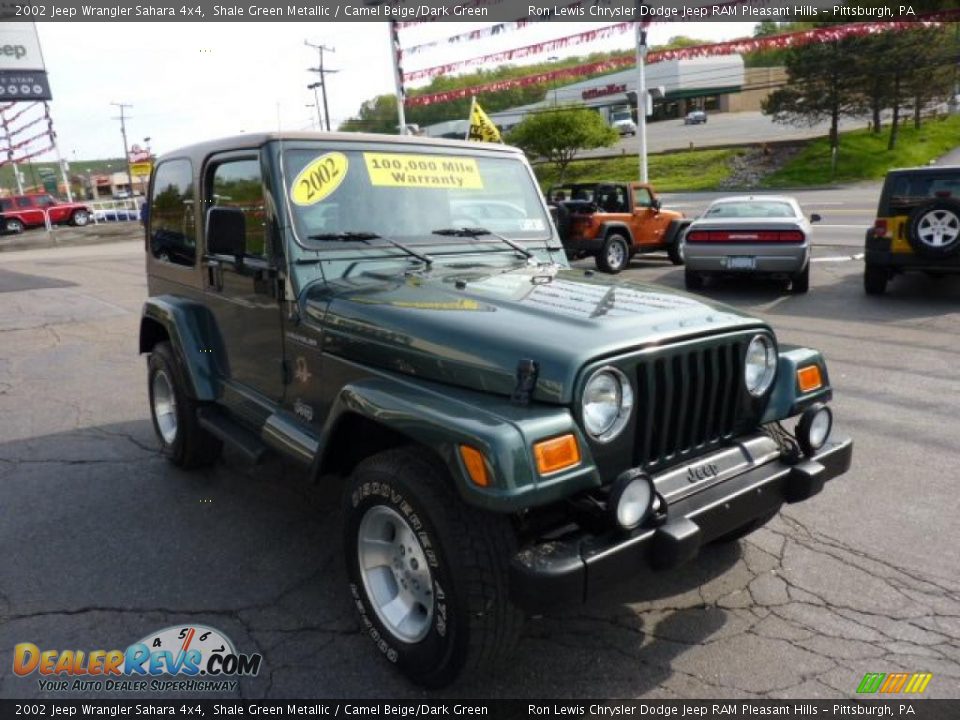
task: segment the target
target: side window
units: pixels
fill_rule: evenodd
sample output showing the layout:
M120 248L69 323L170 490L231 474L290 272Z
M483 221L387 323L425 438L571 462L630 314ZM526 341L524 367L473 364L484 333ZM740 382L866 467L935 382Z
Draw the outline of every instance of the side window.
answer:
M635 202L638 207L652 207L652 198L649 189L645 188L639 188L634 191Z
M196 238L194 212L194 192L192 166L189 160L177 159L164 162L157 167L150 204L149 221L150 225L150 245L152 255L159 260L182 266L194 266L196 258Z
M32 207L31 197L21 196L16 198L16 204L18 208L28 208Z
M0 199L0 209L7 211L12 211L14 208L14 204L12 199L8 198Z
M266 259L270 257L270 249L267 243L266 210L259 159L253 158L246 158L224 162L215 166L208 188L207 206L231 207L240 209L245 216L246 238L246 255Z
M48 195L43 196L36 197L37 206L42 207L49 207L54 205L55 203L54 199Z

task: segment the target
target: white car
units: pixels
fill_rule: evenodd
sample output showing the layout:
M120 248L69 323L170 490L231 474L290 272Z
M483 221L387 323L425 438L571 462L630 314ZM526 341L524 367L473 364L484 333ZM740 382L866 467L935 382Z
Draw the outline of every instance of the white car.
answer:
M682 245L684 259L686 288L693 290L702 288L707 277L723 275L760 275L788 280L794 293L806 293L809 287L811 224L820 220L820 215L813 214L808 221L795 199L787 196L765 195L761 196L736 196L716 200L687 228Z
M610 118L610 126L619 132L620 136L629 135L636 135L637 131L637 127L632 118L632 114L628 111L617 111L612 114Z

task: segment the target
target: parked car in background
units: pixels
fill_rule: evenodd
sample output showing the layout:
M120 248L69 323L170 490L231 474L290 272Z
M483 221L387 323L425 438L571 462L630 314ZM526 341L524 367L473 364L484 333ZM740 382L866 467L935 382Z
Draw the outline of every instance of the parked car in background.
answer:
M619 132L620 136L629 135L636 135L637 131L637 127L632 117L632 113L628 110L614 111L610 117L610 126Z
M20 233L26 228L45 226L45 214L48 214L51 224L70 224L80 227L87 225L93 216L90 209L86 204L62 202L48 194L26 194L0 199L0 228L7 233Z
M684 125L697 124L707 124L707 112L700 110L690 111L685 117L684 120Z
M665 250L673 264L682 264L678 246L683 232L689 222L680 212L663 209L652 185L639 183L583 183L557 186L550 189L548 195L551 205L555 208L557 229L569 260L593 256L599 269L614 275L625 269L634 255Z
M882 294L892 276L909 271L921 271L935 277L951 273L960 273L960 167L929 166L917 168L893 170L887 174L881 193L875 224L866 232L864 287L867 294Z
M687 289L701 289L706 277L722 275L761 275L788 280L794 293L806 293L809 287L811 223L821 220L815 213L808 222L795 198L784 196L737 196L716 200L687 229L682 246Z

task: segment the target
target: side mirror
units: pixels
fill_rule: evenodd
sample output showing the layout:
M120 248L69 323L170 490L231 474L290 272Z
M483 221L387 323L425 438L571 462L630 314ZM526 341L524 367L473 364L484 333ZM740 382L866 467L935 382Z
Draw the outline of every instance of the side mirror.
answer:
M657 198L652 201L652 206L655 211L659 213L660 212L662 207L662 203L660 199L658 198Z
M208 254L233 256L241 259L245 253L245 217L241 209L226 207L214 207L208 210L205 229L206 247Z
M816 213L812 213L810 217L810 222L812 223L816 223L821 221L822 219L821 215Z

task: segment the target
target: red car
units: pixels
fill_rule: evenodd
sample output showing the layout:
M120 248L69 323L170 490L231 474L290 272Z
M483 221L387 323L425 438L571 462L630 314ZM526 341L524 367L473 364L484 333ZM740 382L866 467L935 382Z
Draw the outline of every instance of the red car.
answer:
M17 195L0 199L0 227L6 233L21 233L25 228L45 226L44 214L48 212L51 224L62 224L67 223L80 227L87 225L93 216L89 207L80 203L64 203L48 194L32 194L28 195Z

